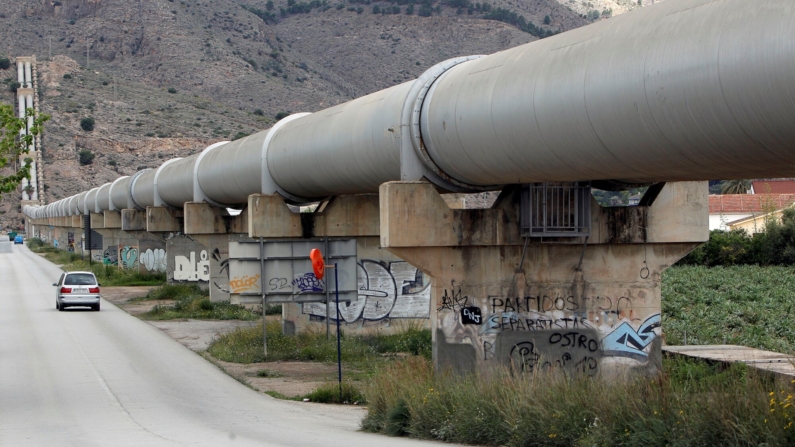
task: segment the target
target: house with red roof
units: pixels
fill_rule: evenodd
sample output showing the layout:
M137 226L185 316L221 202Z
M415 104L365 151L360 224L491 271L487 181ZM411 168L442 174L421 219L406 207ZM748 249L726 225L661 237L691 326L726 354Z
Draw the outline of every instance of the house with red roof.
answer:
M720 229L728 231L730 223L760 216L791 206L795 201L795 192L788 194L778 194L774 193L764 194L741 194L709 195L709 226L710 230ZM760 181L764 182L770 182L778 187L785 187L777 181Z

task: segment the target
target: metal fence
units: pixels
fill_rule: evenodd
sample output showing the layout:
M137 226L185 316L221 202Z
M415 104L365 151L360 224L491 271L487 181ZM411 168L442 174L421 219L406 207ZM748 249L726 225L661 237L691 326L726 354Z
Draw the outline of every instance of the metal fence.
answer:
M540 183L526 184L522 186L521 205L521 231L523 237L584 237L590 235L591 208L591 187L589 182L560 182L558 183Z

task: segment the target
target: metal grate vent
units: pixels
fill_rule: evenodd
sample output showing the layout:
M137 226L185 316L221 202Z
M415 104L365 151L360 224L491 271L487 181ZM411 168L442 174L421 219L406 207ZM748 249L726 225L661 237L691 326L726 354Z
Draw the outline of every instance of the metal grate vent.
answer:
M523 237L585 237L590 235L591 209L591 191L590 182L559 182L555 183L536 183L522 185L521 206L521 231Z

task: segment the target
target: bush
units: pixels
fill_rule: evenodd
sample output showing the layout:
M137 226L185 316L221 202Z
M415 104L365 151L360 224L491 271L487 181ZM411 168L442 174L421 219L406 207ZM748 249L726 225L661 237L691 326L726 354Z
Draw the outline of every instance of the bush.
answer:
M278 121L290 115L290 112L278 112L275 116L275 120Z
M80 123L80 127L85 131L89 132L94 130L95 125L95 121L93 117L86 117L81 119Z
M168 93L172 94L176 94L177 92L177 90L175 88L171 87L167 89Z
M72 75L68 73L67 73L63 75L63 79L72 79Z
M144 320L168 320L188 318L199 319L228 320L253 320L260 319L261 315L244 307L224 301L214 302L209 300L209 292L200 289L194 285L187 286L183 285L160 286L160 289L146 296L145 299L175 299L176 303L165 305L157 305L148 312L141 315Z
M728 231L712 230L709 241L697 248L679 262L680 265L726 266L739 265L795 265L795 208L783 209L781 222L771 219L764 228L765 232L750 236L742 229Z
M79 152L79 163L83 166L92 164L95 157L95 153L94 155L90 150L84 149Z
M264 113L262 109L255 109L253 113L254 115L263 116L264 116Z
M16 92L20 87L21 89L21 83L20 83L16 81L13 81L8 84L8 90L12 92Z
M356 386L347 381L343 381L341 385L341 396L340 393L340 382L328 382L321 385L310 393L303 397L308 398L311 402L322 403L347 404L362 404L366 402L364 396Z
M5 70L9 68L11 64L9 59L6 57L0 57L0 69Z

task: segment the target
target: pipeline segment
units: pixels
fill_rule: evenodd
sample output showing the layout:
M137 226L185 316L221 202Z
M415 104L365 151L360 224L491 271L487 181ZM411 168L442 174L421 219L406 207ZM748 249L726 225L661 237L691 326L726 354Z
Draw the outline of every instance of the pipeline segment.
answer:
M376 192L384 181L429 179L443 189L463 192L497 188L501 185L548 181L610 181L631 183L788 176L795 174L795 19L795 3L776 0L672 0L485 57L458 58L435 65L419 78L315 113L291 115L272 128L237 141L220 143L190 157L168 161L158 169L142 171L112 187L96 188L78 197L76 209L83 214L124 206L123 190L128 190L126 207L143 209L148 206L182 207L185 201L203 201L220 206L240 206L254 193L278 193L293 202L307 202L335 195Z

